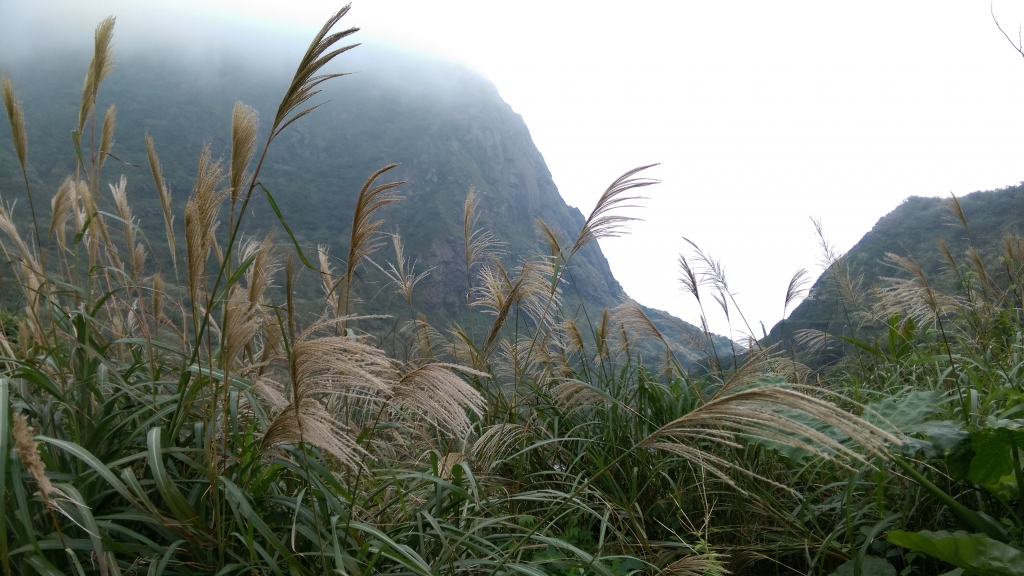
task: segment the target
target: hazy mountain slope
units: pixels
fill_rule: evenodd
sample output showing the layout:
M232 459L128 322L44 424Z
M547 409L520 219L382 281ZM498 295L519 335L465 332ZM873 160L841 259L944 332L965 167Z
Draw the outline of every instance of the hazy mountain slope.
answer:
M481 199L478 223L506 243L504 260L511 265L545 248L535 229L535 219L540 216L570 244L585 220L580 211L565 204L522 118L505 103L492 83L457 65L365 46L341 57L343 70L358 72L331 82L317 100L330 102L288 129L273 145L260 174L310 258L321 243L337 256L345 255L355 198L366 177L388 163L400 164L384 178L407 181L400 189L405 199L382 210L387 230L399 230L419 271L433 269L415 292L415 303L435 324L464 319L466 276L462 244L463 201L472 187ZM156 255L167 261L158 200L145 156L144 133L153 136L179 215L191 189L196 160L204 142L211 142L215 156L228 156L231 109L237 100L253 106L261 112L261 144L289 75L285 70L266 69L242 59L225 57L197 66L162 54L123 56L101 90L101 114L110 102L117 104L118 118L114 154L127 165L110 159L103 172L106 182L126 174L129 198ZM74 169L69 131L75 127L86 57L61 54L31 61L2 63L24 103L28 129L30 176L42 222L48 222L48 202L60 180ZM578 306L577 293L593 317L626 297L595 242L576 255L571 272L575 288L566 293L568 306ZM0 144L0 192L6 200L19 199L17 214L22 220L28 216L21 179L5 126ZM363 311L404 311L370 270L362 285ZM246 230L250 235L281 228L258 189ZM374 257L380 264L392 256L388 246ZM311 302L319 297L307 283L307 292L299 296ZM681 359L688 363L698 357L680 348Z
M955 290L955 279L936 243L942 238L955 256L961 257L970 246L966 231L946 206L947 200L936 198L910 197L879 221L842 259L866 292L883 277L906 277L906 272L885 262L886 253L913 257L925 272L931 283L944 290ZM999 280L1006 279L999 260L1005 234L1020 234L1024 228L1024 186L1015 186L999 190L972 193L958 199L970 227L973 243L986 262L986 269ZM848 316L852 311L838 304L836 288L827 271L817 279L808 297L792 313L789 318L773 327L769 339L776 343L784 330L788 349L793 332L804 327L840 333L859 320Z

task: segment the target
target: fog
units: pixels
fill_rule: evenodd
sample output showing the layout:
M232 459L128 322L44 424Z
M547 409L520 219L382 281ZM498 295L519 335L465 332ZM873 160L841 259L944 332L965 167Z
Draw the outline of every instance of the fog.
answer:
M565 1L504 2L368 0L357 2L343 24L363 28L354 41L433 53L462 62L486 75L527 123L565 199L586 213L608 182L635 165L662 162L653 172L664 184L644 190L650 197L631 236L601 242L617 278L633 298L693 322L699 312L677 289L675 257L686 250L685 235L723 262L737 300L756 331L759 320L769 327L780 319L786 282L795 269L806 266L816 275L817 245L809 217L820 217L838 250L847 250L882 216L910 195L940 196L1001 187L1023 180L1024 62L994 26L984 0L934 2L903 0L868 2L761 1L592 3ZM121 53L172 51L199 64L204 75L239 65L241 53L255 58L262 70L273 71L290 68L334 5L318 1L300 3L221 1L215 3L17 2L0 2L0 63L52 50L88 50L93 26L108 13L118 15L115 50ZM994 9L1012 33L1024 15L1020 2L995 1ZM369 68L373 50L356 51L337 68L356 72ZM722 315L711 315L712 329L726 334L728 327Z

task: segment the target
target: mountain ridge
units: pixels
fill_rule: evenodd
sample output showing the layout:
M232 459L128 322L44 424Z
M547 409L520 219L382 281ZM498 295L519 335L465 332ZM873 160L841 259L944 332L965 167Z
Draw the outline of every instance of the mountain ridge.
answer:
M571 243L586 218L563 200L524 120L501 97L493 83L461 65L380 50L358 57L361 46L343 66L361 71L335 81L315 100L330 102L291 127L273 143L260 176L307 254L315 254L318 244L328 244L332 254L344 254L355 193L372 170L397 161L387 178L406 181L400 189L404 200L381 209L387 231L396 226L406 243L406 253L420 259L418 270L432 270L416 290L415 305L430 317L462 321L467 279L461 238L463 201L470 188L480 197L479 224L504 242L507 264L546 249L534 221L540 215L565 243ZM100 91L99 112L116 102L118 117L114 158L106 164L105 181L126 173L133 210L150 235L151 250L166 261L157 223L161 213L142 144L144 134L152 135L173 195L174 212L181 213L194 178L191 171L205 141L210 143L215 156L227 156L230 148L230 111L237 100L255 107L266 123L288 78L276 69L262 74L228 59L215 68L191 74L189 64L169 62L166 55L134 53L121 60ZM49 193L74 167L70 141L59 135L77 122L77 106L86 59L70 55L54 61L3 63L24 103L28 131L30 174L37 205L48 204ZM571 306L613 307L627 298L597 244L590 243L573 259ZM0 147L0 193L9 200L25 195L8 138ZM253 200L245 234L259 235L278 226L264 198L258 195ZM368 283L362 296L375 311L383 306L383 285ZM703 355L683 346L678 349L688 366ZM298 300L316 302L320 296L307 287ZM48 221L48 208L43 207L40 221Z
M887 277L905 278L910 276L905 270L886 262L886 253L913 259L921 268L930 282L940 290L949 291L958 290L958 280L937 245L938 240L945 242L951 254L962 257L972 245L978 250L987 269L998 275L1004 236L1024 233L1024 183L995 190L972 192L957 199L970 230L969 236L959 219L950 209L950 199L915 196L908 197L897 207L885 215L846 253L838 259L853 281L860 284L866 295L870 287L880 283ZM829 276L839 268L834 265L818 276L806 297L788 317L775 325L768 336L768 342L777 343L781 340L787 350L794 345L793 336L797 330L809 329L833 332L857 321L856 317L845 318L854 310L843 310L837 289Z

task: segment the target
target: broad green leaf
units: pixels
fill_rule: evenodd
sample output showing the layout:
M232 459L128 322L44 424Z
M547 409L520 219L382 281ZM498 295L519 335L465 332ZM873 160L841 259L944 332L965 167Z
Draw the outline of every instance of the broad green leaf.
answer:
M962 531L953 532L941 531L937 532L923 531L915 533L897 530L888 533L887 539L891 543L901 547L919 551L963 569L967 572L979 576L1018 576L1024 573L1024 551L997 541L981 534L972 534Z
M993 485L1000 483L1000 478L1014 474L1013 467L1012 449L1024 447L1024 421L1018 420L992 420L983 428L971 433L971 444L976 456L972 459L968 477L971 481L984 485Z
M885 559L874 556L865 556L863 560L861 576L896 576L896 569ZM854 576L855 559L851 559L840 566L828 576Z
M914 391L903 397L891 397L865 405L861 418L874 425L891 432L902 432L914 425L918 424L939 411L948 400L942 390Z

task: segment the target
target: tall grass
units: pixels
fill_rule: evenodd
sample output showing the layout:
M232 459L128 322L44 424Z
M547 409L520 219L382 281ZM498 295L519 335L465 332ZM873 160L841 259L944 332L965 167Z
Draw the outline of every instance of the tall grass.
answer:
M817 373L759 342L747 350L710 350L706 376L688 374L657 327L635 303L579 314L561 304L572 283L573 256L591 241L620 234L630 219L618 213L636 189L654 184L636 167L609 185L571 245L540 220L549 250L509 264L499 239L475 226L479 200L471 190L464 205L467 326L434 326L415 310L415 286L429 271L415 273L397 233L391 235L395 259L378 267L372 259L387 242L377 209L400 200L401 182L377 182L392 166L372 172L359 194L344 261L333 261L324 245L311 263L282 217L280 237L244 238L243 223L269 148L284 130L315 110L319 84L338 77L320 70L353 46L336 47L356 29L333 32L348 7L333 15L310 43L259 150L257 113L240 102L233 110L231 156L223 162L204 147L183 216L174 214L154 140L144 142L162 210L170 262L154 261L129 204L131 182L103 173L117 121L113 106L96 131L96 97L112 67L113 18L99 24L74 138L76 167L54 194L49 227L34 220L28 243L7 207L0 206L1 243L23 294L0 331L0 519L3 574L456 574L621 574L828 573L848 560L856 573L879 559L910 571L938 566L881 544L884 530L968 526L1009 546L1019 543L1020 494L981 492L975 507L954 483L911 459L946 454L935 429L960 440L1015 414L1020 370L1020 241L1007 239L1006 278L988 273L981 256L950 260L964 275L967 297L940 294L908 259L893 259L916 275L881 290L869 317L887 322L889 348L854 340L875 359L872 365L848 364L841 375ZM382 340L367 333L353 289L368 264L385 273L405 302L403 329ZM719 262L701 251L681 262L684 288L700 302L703 287L746 326ZM12 81L3 79L3 95L23 171L28 162L24 123ZM320 316L305 320L292 300L300 281L320 284L324 293ZM653 361L642 341L665 349L663 374L652 374ZM787 307L803 288L798 272L785 297ZM1014 443L1008 475L1020 479L1019 454ZM812 343L849 335L803 334Z

